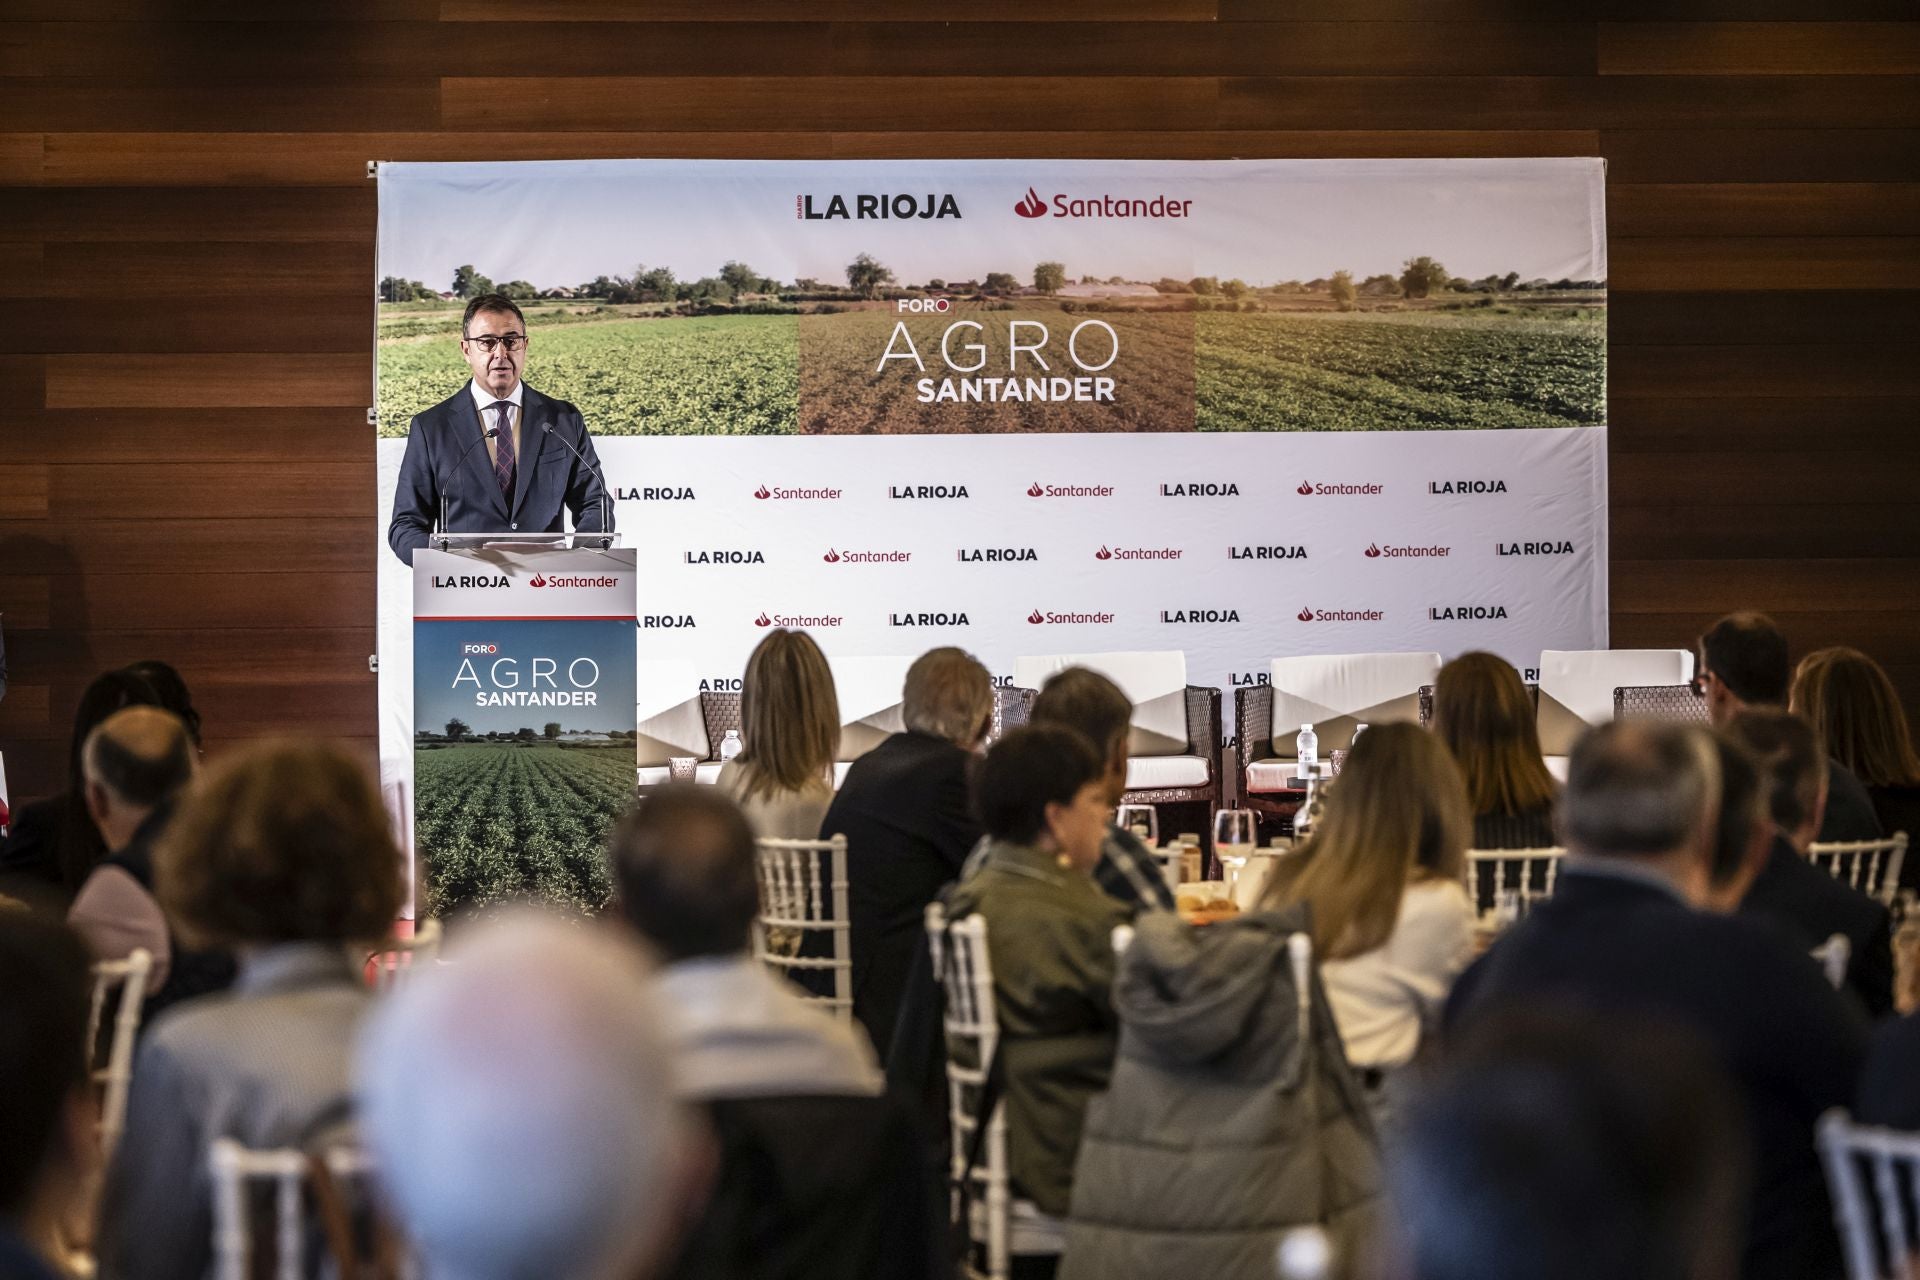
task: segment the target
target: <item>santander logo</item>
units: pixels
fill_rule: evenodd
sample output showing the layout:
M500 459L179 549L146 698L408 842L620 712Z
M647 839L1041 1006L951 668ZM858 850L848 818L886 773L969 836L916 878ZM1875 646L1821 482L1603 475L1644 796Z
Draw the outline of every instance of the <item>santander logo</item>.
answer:
M1014 206L1015 211L1024 218L1035 219L1046 216L1048 206L1030 185L1027 195Z
M1306 622L1312 622L1314 619L1314 611L1310 608L1303 608L1296 616L1299 621Z
M1030 624L1039 625L1045 623L1045 617L1040 611L1036 609L1027 617Z
M1111 550L1103 545L1095 554L1095 558L1099 560L1111 560L1113 557Z
M766 627L771 625L772 621L770 617L763 611L755 620L755 625L761 627Z
M529 585L535 588L545 587L546 583L546 579L541 575L537 573L529 580Z
M831 564L840 562L841 557L837 550L831 549L822 557L825 562Z
M1044 496L1045 492L1044 488L1037 482L1031 485L1027 491L1028 496L1038 498Z
M1303 481L1297 488L1296 492L1303 496L1311 496L1314 491L1311 482Z
M1370 544L1363 554L1369 558L1379 558L1382 553L1377 544Z
M766 499L771 496L771 492L766 486L762 485L755 490L754 496L758 499Z

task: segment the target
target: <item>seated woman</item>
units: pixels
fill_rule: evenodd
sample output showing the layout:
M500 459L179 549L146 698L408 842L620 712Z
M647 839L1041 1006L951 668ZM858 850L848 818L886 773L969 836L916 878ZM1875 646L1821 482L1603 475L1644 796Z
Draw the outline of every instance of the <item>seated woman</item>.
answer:
M156 852L156 895L179 929L202 945L226 945L239 953L240 973L230 991L178 1004L155 1021L136 1058L124 1132L105 1182L97 1245L99 1276L197 1280L209 1272L212 1199L207 1149L214 1139L231 1138L250 1148L318 1148L349 1117L351 1049L370 1000L348 945L386 936L402 903L402 860L376 789L358 762L334 746L285 742L226 757L189 790Z
M721 768L716 784L739 804L758 838L816 839L833 797L833 768L840 735L839 705L831 670L816 643L804 632L778 628L768 633L750 655L744 673L741 703L743 751Z
M1544 763L1537 731L1534 704L1513 665L1490 653L1469 652L1444 665L1436 680L1432 728L1456 760L1463 776L1473 820L1471 847L1481 849L1545 848L1557 844L1551 819L1558 788Z
M1110 1000L1115 961L1110 932L1127 918L1126 909L1103 893L1092 879L1107 830L1106 761L1079 735L1063 728L1036 726L1010 731L988 751L975 779L975 806L989 841L977 870L952 890L948 917L984 916L998 1021L1011 1179L1017 1196L1031 1200L1041 1213L1057 1217L1067 1213L1074 1163L1087 1102L1107 1087L1116 1048L1117 1024Z
M1796 669L1790 695L1790 709L1810 722L1828 754L1855 774L1866 789L1884 833L1906 832L1916 843L1907 850L1900 877L1902 888L1920 888L1920 762L1899 696L1889 676L1871 657L1856 649L1835 646L1808 654Z
M1310 905L1314 949L1349 1062L1360 1075L1378 1124L1385 1125L1405 1088L1405 1073L1438 1018L1452 983L1471 958L1475 915L1461 882L1470 820L1461 773L1439 739L1410 723L1373 726L1354 744L1311 837L1278 867L1264 892L1263 906Z

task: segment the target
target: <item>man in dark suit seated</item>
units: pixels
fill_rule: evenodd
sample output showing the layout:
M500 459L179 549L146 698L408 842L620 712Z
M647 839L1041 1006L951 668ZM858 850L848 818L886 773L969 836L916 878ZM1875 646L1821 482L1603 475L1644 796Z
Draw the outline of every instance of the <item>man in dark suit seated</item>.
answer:
M1767 615L1745 611L1722 618L1697 641L1696 691L1706 698L1710 723L1721 728L1743 709L1784 710L1788 702L1792 671L1787 640ZM1878 840L1883 834L1871 800L1860 780L1839 761L1826 757L1828 804L1814 840L1821 843Z
M1831 988L1812 957L1759 921L1697 910L1714 897L1715 814L1720 802L1717 755L1709 735L1695 727L1656 722L1615 722L1594 730L1574 747L1559 822L1568 853L1553 898L1537 905L1460 978L1445 1010L1449 1037L1498 1010L1527 1004L1645 1019L1700 1036L1738 1087L1755 1171L1741 1272L1745 1280L1827 1280L1842 1273L1832 1213L1814 1143L1814 1124L1825 1109L1850 1103L1865 1049L1866 1020Z
M427 545L445 507L445 532L564 533L563 512L571 512L575 532L612 532L612 516L594 448L579 411L570 403L545 396L522 382L529 339L519 307L504 295L488 294L472 298L464 311L460 349L474 376L452 396L411 419L387 540L397 557L411 566L414 551Z
M958 874L982 833L971 808L970 774L975 752L991 727L993 693L989 674L970 654L950 646L924 653L908 671L902 698L905 729L853 762L821 825L822 839L843 833L848 841L850 929L854 1016L868 1031L883 1058L889 1053L917 944L922 941L924 910Z
M1874 1019L1892 1013L1894 976L1890 915L1885 907L1808 861L1806 853L1819 826L1825 798L1826 776L1812 727L1797 717L1780 711L1744 711L1730 719L1726 731L1756 755L1764 772L1772 830L1771 849L1740 905L1742 913L1765 919L1783 928L1795 944L1810 950L1826 945L1836 934L1845 938L1850 952L1845 984Z

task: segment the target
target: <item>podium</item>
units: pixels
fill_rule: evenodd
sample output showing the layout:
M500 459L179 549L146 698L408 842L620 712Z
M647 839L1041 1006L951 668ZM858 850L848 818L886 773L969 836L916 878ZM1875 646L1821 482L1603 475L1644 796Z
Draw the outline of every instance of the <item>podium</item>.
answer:
M636 580L634 551L567 547L567 535L451 535L415 552L413 568L414 630L414 839L417 914L436 917L528 897L586 913L600 909L611 889L602 851L607 830L632 799L636 765Z

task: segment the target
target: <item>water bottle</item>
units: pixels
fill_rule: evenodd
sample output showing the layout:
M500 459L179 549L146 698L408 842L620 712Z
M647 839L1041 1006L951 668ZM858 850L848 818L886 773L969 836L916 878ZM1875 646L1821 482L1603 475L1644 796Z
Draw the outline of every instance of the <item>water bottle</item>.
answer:
M1302 724L1296 740L1296 776L1303 779L1311 778L1316 775L1318 759L1317 752L1318 740L1312 723Z
M722 762L732 761L743 749L743 744L738 730L728 729L724 734L719 753Z
M1350 744L1349 750L1351 750L1352 745L1356 744L1359 737L1365 732L1368 727L1367 723L1361 722L1355 725Z

